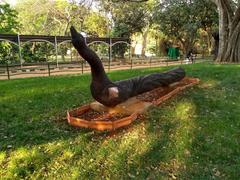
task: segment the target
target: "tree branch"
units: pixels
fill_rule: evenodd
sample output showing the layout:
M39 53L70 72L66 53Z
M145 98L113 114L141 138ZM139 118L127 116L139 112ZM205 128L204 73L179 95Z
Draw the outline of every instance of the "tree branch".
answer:
M228 0L221 0L222 6L226 11L227 13L229 22L232 22L232 20L234 16L234 11L232 7L231 6L231 2Z
M239 6L235 13L232 23L231 27L232 25L232 28L236 27L240 20L240 6Z

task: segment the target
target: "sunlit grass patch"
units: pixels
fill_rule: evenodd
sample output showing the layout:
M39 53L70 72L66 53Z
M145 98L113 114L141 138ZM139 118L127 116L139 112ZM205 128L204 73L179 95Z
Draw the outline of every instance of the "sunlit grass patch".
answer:
M0 152L0 164L4 161L6 154L5 152Z
M42 165L48 161L49 159L40 151L36 148L29 149L23 148L21 148L11 153L11 158L8 163L8 170L9 168L7 175L8 176L12 178L17 177L23 178L27 176L30 177L34 177L34 174L39 171L42 171Z
M191 156L192 139L195 128L195 122L194 120L196 112L196 108L194 103L186 99L182 99L178 102L174 101L168 108L163 111L163 117L161 123L166 125L162 127L166 134L168 139L165 143L163 147L159 146L160 149L163 149L158 153L162 153L162 156L160 156L159 163L156 164L155 169L156 169L155 176L159 176L161 174L168 177L173 179L181 177L182 171L185 171L187 166L186 163ZM169 113L168 112L172 115L165 120L164 115ZM164 140L163 138L160 142Z
M210 89L215 87L219 84L218 83L216 80L210 79L209 80L202 82L201 82L199 86L202 88Z
M6 152L0 152L0 177L2 177L4 173L4 167L6 160Z
M193 118L196 112L196 107L194 103L192 102L181 101L177 103L176 106L175 110L176 114L176 118L177 118L181 121L191 121L191 118Z

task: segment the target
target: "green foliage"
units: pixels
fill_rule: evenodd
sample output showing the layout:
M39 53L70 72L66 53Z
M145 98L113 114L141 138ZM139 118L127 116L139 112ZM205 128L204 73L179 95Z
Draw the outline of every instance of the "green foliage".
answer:
M214 30L214 29L218 28L218 23L219 21L217 9L216 5L210 1L206 0L195 0L194 3L194 7L192 8L196 8L195 14L196 12L197 16L196 17L198 22L200 22L200 28L201 28L206 31L210 30Z
M111 20L113 25L111 36L116 37L123 37L130 38L134 33L141 32L149 23L151 14L150 11L150 3L134 3L128 2L124 3L119 1L113 2L111 3L107 1L100 0L100 3L104 11L110 14L111 16ZM117 44L113 49L113 56L117 57L124 58L124 54L127 52L128 48L129 47L125 44Z
M121 37L124 36L128 37L132 34L136 32L141 32L144 27L146 26L147 22L146 23L147 18L145 17L146 9L140 5L132 6L124 4L120 4L116 9L113 9L113 22L114 20L116 30L114 31L121 32Z
M47 27L46 29L47 23L46 25L47 21L48 11L52 6L49 1L45 0L41 0L37 1L33 0L24 0L16 4L16 9L19 14L18 18L21 23L22 27L20 30L20 34L28 34L32 35L39 34L43 34L50 35ZM53 28L52 30L54 31L55 29L52 26L48 28Z
M16 45L8 43L9 42L0 42L0 64L13 63L19 63L18 51L18 47Z
M192 1L184 0L180 1L176 0L167 0L162 3L156 5L155 10L154 17L154 21L158 24L161 31L169 37L178 41L183 45L185 52L187 52L192 49L197 39L198 35L198 30L201 28L207 31L211 28L217 24L218 17L217 14L217 9L215 5L211 2L207 0L196 0Z
M17 12L11 8L9 4L0 4L0 34L9 34L16 33L16 32L19 28L19 24L17 18ZM16 46L7 42L0 42L0 64L3 64L9 62L16 62L17 58L18 59L16 51L17 50Z
M11 9L9 5L1 5L0 12L0 33L14 33L19 29L20 34L65 35L69 35L69 26L74 25L78 30L86 32L90 36L97 36L101 37L110 35L112 37L125 37L129 38L137 33L150 32L152 28L153 30L150 34L157 41L149 43L149 50L158 55L164 55L166 47L162 47L166 42L168 47L170 43L177 45L181 44L185 52L192 48L198 41L198 47L204 52L210 49L211 45L210 39L212 31L217 26L218 18L215 6L209 0L168 0L160 1L150 0L141 3L125 1L111 1L99 0L95 1L94 6L96 6L98 11L91 9L91 1L82 0L78 1L58 0L54 1L42 0L23 0L18 2L15 8L17 11ZM37 45L35 51L26 48L32 48L32 46L23 46L23 57L26 62L44 61L53 54L43 43ZM1 62L11 61L12 62L17 59L16 47L6 45L0 49ZM113 47L113 56L123 58L128 51L128 46L125 44L119 44ZM63 59L67 52L67 46L60 46L59 53ZM165 42L161 44L161 38L168 36ZM201 31L203 30L207 32L207 36ZM18 21L22 24L20 29ZM101 51L107 51L102 49Z
M11 8L9 4L0 4L0 33L3 34L7 34L16 33L19 27L19 24L17 20L17 12Z
M109 57L109 46L105 45L107 44L99 43L92 43L94 44L90 44L89 47L95 51L102 61L108 61Z
M79 2L75 1L59 0L55 1L41 0L37 1L33 0L24 0L20 2L15 7L19 14L18 18L22 25L20 32L21 34L42 35L69 35L69 29L70 25L74 25L79 30L87 32L88 35L101 36L105 36L107 31L107 23L106 19L102 16L98 16L98 13L90 12L89 8L90 4L86 1ZM24 45L22 50L24 62L34 62L47 61L54 53L51 45L44 43L32 43ZM63 61L64 61L68 48L66 44L62 44L58 49Z
M139 119L128 127L112 132L100 132L69 126L66 120L66 111L92 101L89 88L91 79L89 75L73 76L63 76L43 78L31 78L6 81L0 81L0 173L0 177L7 179L100 179L132 179L238 179L240 175L239 169L240 163L239 151L240 147L239 136L240 120L240 86L239 82L240 74L238 65L196 64L184 66L189 76L201 78L200 84L186 90L158 107L152 108L143 119ZM156 72L162 72L172 67L163 67L159 68L110 72L110 77L114 80L120 80L133 77L141 74L143 75Z
M123 23L119 23L121 24L116 24L113 30L112 35L114 37L127 37L129 38L130 36L130 32L128 30L128 26L125 24ZM112 49L113 53L114 58L115 57L124 58L124 55L127 50L127 44L119 43L121 44L118 44L114 45Z
M27 63L40 62L45 62L49 61L49 57L54 55L55 51L53 46L51 44L43 42L39 43L31 43L33 42L24 44L23 48L22 49L23 60Z
M19 13L19 20L23 26L21 30L21 34L34 34L57 35L69 35L69 25L74 24L79 30L87 16L88 16L89 12L88 8L86 4L79 4L73 0L71 3L65 0L58 1L38 0L40 1L30 0L24 0L16 5L16 9Z
M91 12L89 16L86 19L83 24L83 29L88 35L98 37L107 37L108 35L108 22L106 18L95 12Z

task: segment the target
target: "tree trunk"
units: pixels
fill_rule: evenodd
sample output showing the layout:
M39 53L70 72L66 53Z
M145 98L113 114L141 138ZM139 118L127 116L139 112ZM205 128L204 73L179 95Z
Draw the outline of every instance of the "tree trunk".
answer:
M226 44L225 52L223 53L224 55L222 61L233 62L239 62L240 60L240 18L238 24L234 29L232 33L231 33L228 40Z
M208 55L211 55L213 44L212 37L212 33L213 33L211 29L206 31L207 33L207 49Z
M135 53L136 45L132 46L131 47L131 55L135 55Z
M181 39L179 39L181 43L183 46L183 48L185 56L187 56L188 53L193 50L193 49L195 42L191 39L192 40L188 39L184 41Z
M64 36L67 36L68 34L67 35L70 23L70 20L69 20L66 25L64 32Z
M141 56L144 57L145 57L145 54L147 42L148 30L148 28L145 32L144 30L143 36L142 47Z
M214 39L214 44L212 53L214 56L214 60L216 60L218 56L219 48L219 32L214 32L212 35L212 36Z
M230 0L213 0L217 5L219 9L219 48L217 60L219 62L239 62L240 60L240 6L238 5L237 9L234 13Z

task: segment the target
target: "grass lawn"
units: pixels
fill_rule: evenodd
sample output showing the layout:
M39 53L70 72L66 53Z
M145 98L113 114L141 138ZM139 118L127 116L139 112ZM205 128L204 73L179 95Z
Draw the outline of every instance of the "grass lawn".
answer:
M86 103L92 101L89 89L90 75L22 79L6 81L0 81L0 179L38 178L59 179L120 179L163 179L167 178L174 179L239 179L240 173L240 65L193 64L185 66L188 75L202 79L200 84L187 90L158 107L152 109L145 115L145 119L137 121L127 128L121 129L113 133L109 132L100 132L68 126L66 119L66 110L74 108ZM157 68L136 70L116 71L109 74L114 81L152 72L163 71L172 67Z

